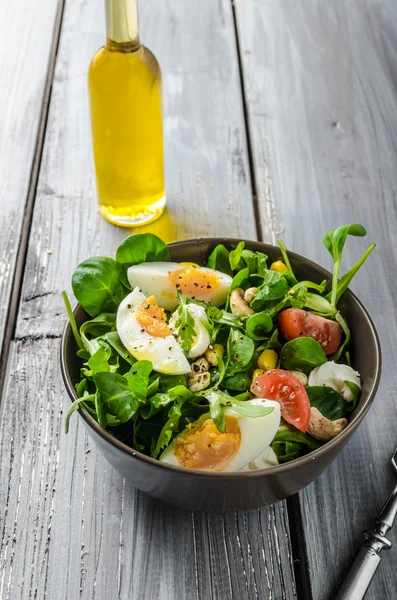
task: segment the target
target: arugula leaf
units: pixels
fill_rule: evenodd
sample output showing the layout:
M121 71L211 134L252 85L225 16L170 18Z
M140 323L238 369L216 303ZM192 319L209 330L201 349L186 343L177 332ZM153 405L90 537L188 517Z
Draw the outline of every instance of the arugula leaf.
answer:
M348 235L357 236L366 236L366 229L361 224L352 224L350 225L343 225L326 233L323 238L323 243L325 247L330 253L333 259L334 263L331 294L330 301L332 305L336 308L338 287L338 279L342 256L343 249Z
M255 348L253 340L239 331L230 328L230 331L227 343L228 367L227 374L229 375L238 371L242 371L250 364Z
M92 355L88 361L88 366L92 373L91 374L98 372L107 372L111 371L111 367L109 364L109 360L111 355L111 351L109 347L104 345L101 345L96 352ZM114 372L118 367L118 362L116 365L112 365Z
M307 375L316 367L328 361L327 358L320 344L312 338L308 337L299 337L287 342L282 348L280 355L281 363L286 370L301 370Z
M225 432L226 428L226 422L224 417L224 413L226 406L226 404L229 400L229 396L219 390L213 389L207 389L209 390L204 390L201 394L206 398L210 406L210 416L213 420L217 428L221 433Z
M149 378L151 371L152 373L153 366L151 362L146 360L140 360L135 363L130 370L125 376L126 379L130 388L134 393L137 398L141 401L145 400L148 392Z
M254 405L249 402L237 400L236 397L231 397L230 400L233 411L234 410L243 416L252 417L252 418L265 416L273 412L274 408L272 407L266 407L262 405Z
M124 377L116 373L105 373L104 372L94 374L94 381L100 394L108 413L115 416L121 423L128 421L135 414L139 407L139 402L137 397L131 390L128 383Z
M224 310L221 310L216 307L212 306L208 306L206 311L210 324L217 323L221 325L226 325L232 328L244 329L243 319L236 314L230 313Z
M125 294L118 276L118 271L116 262L112 259L107 257L92 257L79 264L72 276L72 286L75 297L86 312L93 317L101 313L111 313L116 311Z
M311 407L315 407L320 411L322 415L333 421L342 418L346 416L346 402L342 396L332 388L325 386L308 386L305 388L309 398Z
M181 296L179 296L180 302L177 311L177 319L174 326L177 328L177 334L181 344L183 352L188 355L194 343L194 339L198 336L195 330L195 321L185 302L181 301Z
M127 275L127 271L130 266L147 262L166 261L170 261L170 253L167 244L157 236L151 233L145 233L141 234L135 234L128 237L121 243L116 252L116 260L119 267L119 276L124 286L130 289L131 287L128 281Z
M223 244L218 244L214 249L210 255L207 262L207 267L220 271L232 277L232 270L230 266L229 259L229 252Z

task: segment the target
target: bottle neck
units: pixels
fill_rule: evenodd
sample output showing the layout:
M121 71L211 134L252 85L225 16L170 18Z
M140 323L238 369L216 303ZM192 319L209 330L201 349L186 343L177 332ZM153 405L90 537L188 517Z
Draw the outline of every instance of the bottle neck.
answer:
M131 52L136 50L140 45L138 31L138 17L137 0L105 0L106 12L107 46L112 50L124 52Z

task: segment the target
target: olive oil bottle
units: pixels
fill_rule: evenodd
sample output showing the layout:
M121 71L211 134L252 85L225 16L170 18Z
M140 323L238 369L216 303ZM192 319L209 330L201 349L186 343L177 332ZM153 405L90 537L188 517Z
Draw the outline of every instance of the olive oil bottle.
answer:
M161 71L155 56L139 42L137 0L105 0L106 8L107 38L106 45L99 49L93 58L89 68L89 89L93 148L100 213L110 222L125 227L148 223L162 214L165 204L161 91Z

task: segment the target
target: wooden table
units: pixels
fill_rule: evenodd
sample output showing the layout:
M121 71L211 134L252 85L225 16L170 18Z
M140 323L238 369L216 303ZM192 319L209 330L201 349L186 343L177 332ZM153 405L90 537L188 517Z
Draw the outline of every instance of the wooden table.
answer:
M3 386L0 438L0 599L197 600L330 599L359 542L361 529L369 526L395 481L388 460L397 441L396 376L397 211L397 3L393 0L150 0L141 0L141 38L158 56L164 75L164 104L168 213L149 229L170 240L200 236L224 235L273 242L280 231L289 247L327 266L331 265L320 240L323 232L342 223L361 222L368 228L368 240L353 240L345 256L351 262L371 240L378 247L352 286L373 316L382 341L384 366L381 388L366 422L331 467L297 497L263 509L236 514L192 514L157 502L125 483L100 456L77 417L72 420L70 435L63 435L64 413L69 404L59 372L59 340L65 317L60 291L70 288L70 275L79 261L94 254L112 254L127 232L110 225L97 215L93 174L86 77L89 60L104 40L104 10L92 0L14 0L11 12L7 2L0 3L0 209L0 333L3 349L1 367ZM384 556L368 596L369 600L395 599L397 547Z

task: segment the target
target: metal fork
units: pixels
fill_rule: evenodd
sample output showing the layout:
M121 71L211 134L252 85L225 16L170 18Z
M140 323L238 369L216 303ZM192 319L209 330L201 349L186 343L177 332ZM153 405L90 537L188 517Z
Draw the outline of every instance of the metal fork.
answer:
M363 535L364 541L359 551L334 599L336 600L362 600L366 593L381 560L380 552L385 549L390 549L393 544L384 536L392 527L397 514L397 484L390 496L378 515L375 521L375 528L368 532L364 530ZM396 447L391 462L397 474L397 449Z

